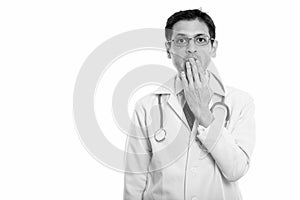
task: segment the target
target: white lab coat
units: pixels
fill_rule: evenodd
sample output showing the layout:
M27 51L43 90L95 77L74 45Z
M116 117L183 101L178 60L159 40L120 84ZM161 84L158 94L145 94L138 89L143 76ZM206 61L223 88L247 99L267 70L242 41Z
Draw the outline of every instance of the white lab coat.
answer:
M255 139L254 105L253 100L248 94L239 90L229 87L224 88L215 66L211 63L207 70L214 75L209 82L212 89L217 95L212 100L212 104L220 100L219 96L225 96L225 102L228 106L230 110L230 119L226 127L223 126L218 134L200 130L195 123L192 131L190 130L181 106L177 98L175 90L176 84L176 78L172 79L157 91L139 100L136 105L132 120L132 124L129 132L133 137L128 138L127 147L127 152L125 158L126 170L124 182L124 200L218 200L227 199L231 200L242 199L237 182L247 171L249 167L250 158L254 147ZM156 141L154 135L160 131L160 116L158 104L158 94L162 94L163 116L163 127L166 132L166 136L164 140L160 142ZM201 142L194 140L197 136Z

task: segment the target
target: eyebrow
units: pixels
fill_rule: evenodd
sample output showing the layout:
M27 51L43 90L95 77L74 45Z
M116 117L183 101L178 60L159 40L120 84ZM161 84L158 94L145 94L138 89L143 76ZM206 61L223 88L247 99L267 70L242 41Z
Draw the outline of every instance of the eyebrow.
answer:
M209 36L207 34L203 33L199 33L194 35L191 37L200 36L198 35L202 35ZM181 33L179 33L175 35L175 37L178 36L188 36L188 35Z

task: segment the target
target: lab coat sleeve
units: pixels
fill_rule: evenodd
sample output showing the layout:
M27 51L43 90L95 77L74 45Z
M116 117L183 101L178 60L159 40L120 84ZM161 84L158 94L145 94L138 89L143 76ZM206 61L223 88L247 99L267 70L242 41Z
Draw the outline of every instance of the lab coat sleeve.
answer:
M148 135L147 131L146 122L146 113L142 106L137 105L133 114L131 122L126 144L125 161L124 191L123 196L124 200L143 200L143 194L146 188L147 184L147 172L151 157L151 150L150 143L147 136Z
M255 139L255 128L254 111L255 107L252 98L251 101L245 104L242 108L234 126L230 131L222 126L220 130L219 134L212 134L208 133L205 139L198 137L205 146L209 151L223 175L228 181L236 181L244 175L248 170L250 161L250 157L252 153L254 147ZM214 121L209 127L212 128L213 123L219 123L218 121Z

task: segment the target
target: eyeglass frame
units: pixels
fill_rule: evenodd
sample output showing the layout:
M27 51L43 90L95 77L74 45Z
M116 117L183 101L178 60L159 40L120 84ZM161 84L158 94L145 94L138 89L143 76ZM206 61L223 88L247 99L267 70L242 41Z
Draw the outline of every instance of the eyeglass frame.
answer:
M211 37L205 34L201 34L201 33L199 34L195 34L194 36L190 37L186 36L188 35L182 34L178 34L175 36L174 39L166 41L168 42L166 43L169 43L174 42L174 44L175 44L176 47L180 47L181 48L186 47L190 44L190 40L194 39L192 40L194 40L194 44L196 44L198 46L205 46L209 44L209 42L207 44L199 45L195 43L195 38L200 35L203 35L208 37L208 41L212 41L216 41L215 38L209 38ZM188 42L186 46L180 46L176 45L177 44L173 41L175 40L175 37L177 37L179 35L185 36L188 40Z

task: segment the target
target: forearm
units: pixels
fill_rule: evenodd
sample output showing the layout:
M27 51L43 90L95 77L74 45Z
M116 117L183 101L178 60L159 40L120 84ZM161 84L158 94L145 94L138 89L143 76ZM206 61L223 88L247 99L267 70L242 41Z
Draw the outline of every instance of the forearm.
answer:
M226 130L227 129L223 128L218 138L214 138L215 142L216 143L212 146L208 147L209 151L211 155L214 159L217 165L226 179L229 181L235 181L242 177L247 171L249 166L249 159L246 154L236 143L234 139L229 134ZM206 143L204 140L203 144L205 145Z
M220 109L216 109L214 112L215 119L210 125L206 133L205 137L201 134L197 136L203 144L208 150L218 166L225 178L229 181L235 181L242 177L247 171L249 167L250 156L254 143L254 122L253 113L254 107L253 103L249 103L244 109L234 128L229 133L229 129L224 128L224 123L225 119L224 110Z

